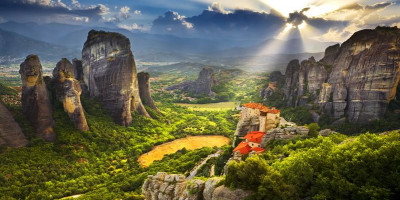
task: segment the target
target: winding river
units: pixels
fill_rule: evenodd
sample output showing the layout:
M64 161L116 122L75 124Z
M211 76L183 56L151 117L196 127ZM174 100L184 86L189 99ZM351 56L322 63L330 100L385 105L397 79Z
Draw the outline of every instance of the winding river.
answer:
M230 138L223 136L211 135L208 136L188 136L184 138L179 139L156 146L149 152L141 155L138 160L142 167L148 167L152 163L157 160L161 160L165 155L174 153L181 149L185 148L188 150L192 150L199 149L205 147L212 147L216 146L219 147L230 144Z

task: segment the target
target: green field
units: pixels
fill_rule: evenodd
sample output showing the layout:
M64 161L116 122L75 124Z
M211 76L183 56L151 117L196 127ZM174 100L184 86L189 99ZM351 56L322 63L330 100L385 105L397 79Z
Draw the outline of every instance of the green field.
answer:
M181 103L177 103L177 105L189 108L189 109L197 111L224 111L234 109L238 104L238 102L220 102L218 103L200 104L193 104Z

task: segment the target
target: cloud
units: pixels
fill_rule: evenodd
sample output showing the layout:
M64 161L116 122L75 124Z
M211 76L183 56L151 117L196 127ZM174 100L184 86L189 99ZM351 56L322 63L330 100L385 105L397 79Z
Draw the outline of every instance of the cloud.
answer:
M160 33L168 33L172 32L183 33L183 34L188 32L187 31L194 28L193 24L187 21L185 16L181 15L177 12L173 11L169 11L164 14L164 16L160 16L156 19L153 22L152 30L157 32Z
M193 27L189 33L194 37L202 37L226 39L226 38L244 40L265 40L277 36L284 28L287 23L297 26L305 21L317 29L322 32L327 31L332 27L338 27L342 28L347 25L346 22L331 20L326 20L322 18L310 18L305 15L309 8L305 8L299 12L291 13L287 19L272 9L269 13L240 9L232 10L226 10L218 3L212 3L209 7L200 14L190 17L181 18L177 12L167 12L164 16L160 17L153 21L153 25L150 31L157 33L167 33L185 37L188 33L187 28L185 28L184 23L190 23ZM290 37L295 37L294 35Z
M139 25L135 23L129 25L125 24L119 24L118 27L124 29L131 31L136 30L140 31L144 31L148 30L142 25Z
M84 22L88 23L89 22L89 18L87 17L73 17L74 20L80 22Z
M307 8L302 9L299 13L298 11L291 13L289 13L289 18L288 16L287 22L291 24L296 27L297 27L304 22L302 21L307 21L308 19L308 17L303 13L309 10L310 8L307 7Z
M130 8L131 7L125 6L123 7L121 7L120 10L120 16L124 19L128 19L130 16L130 12L129 14Z
M28 21L32 21L44 23L49 22L59 22L61 23L70 22L71 20L76 21L76 19L86 19L81 22L85 22L87 18L92 21L97 21L101 19L101 16L107 14L109 10L106 6L101 4L95 5L88 7L83 8L69 7L60 0L55 1L47 0L0 0L0 16L6 20L20 21L24 22Z
M225 14L231 13L231 12L226 10L222 7L221 3L217 2L213 2L208 8L209 11L219 12Z
M81 8L81 4L76 0L71 0L71 5L72 3L73 7L77 8Z
M344 22L346 22L346 26L339 28L332 27L324 34L320 38L321 40L328 41L335 41L334 38L337 41L343 41L349 37L350 33L353 33L362 29L373 28L377 26L389 26L396 25L396 22L400 21L400 16L392 16L382 15L385 9L395 4L392 2L383 2L370 5L364 5L356 3L345 6L334 11L326 14L323 18L330 19L340 19Z

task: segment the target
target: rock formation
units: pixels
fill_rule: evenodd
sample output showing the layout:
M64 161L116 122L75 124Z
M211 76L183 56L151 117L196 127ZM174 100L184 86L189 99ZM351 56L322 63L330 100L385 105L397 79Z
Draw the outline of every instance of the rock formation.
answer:
M327 48L324 58L317 63L313 58L302 62L300 66L297 60L291 61L288 66L285 74L286 78L284 89L288 104L292 106L302 106L308 104L318 104L321 111L326 113L335 119L345 118L351 122L355 122L364 123L372 120L381 118L386 111L387 105L396 96L396 89L400 80L400 29L384 27L378 27L373 30L364 30L357 32L348 40L341 45L335 45Z
M301 62L300 66L297 60L290 62L287 68L286 74L287 74L284 90L285 95L288 99L288 105L293 106L303 106L309 103L313 103L318 97L320 88L320 85L326 81L328 74L324 64L320 62L315 61L314 56L309 59Z
M80 131L88 131L89 129L85 116L83 107L81 106L80 96L82 92L79 81L78 81L73 77L76 77L75 72L74 66L65 58L58 62L56 68L54 68L53 73L54 82L56 83L56 90L57 98L63 103L64 111L68 114L70 118L74 123L75 127Z
M26 146L28 143L18 123L14 120L13 116L8 110L4 104L0 101L0 146L5 145L15 148Z
M159 111L155 105L155 104L151 96L150 87L150 80L149 82L150 77L149 73L141 72L142 73L138 73L138 80L140 97L144 105L148 106L154 110L159 113Z
M134 58L130 48L130 40L121 34L101 31L91 30L82 50L83 79L88 88L91 97L97 98L102 102L103 106L108 112L117 124L127 126L131 124L132 120L132 112L137 111L148 118L149 116L140 99L138 83Z
M218 182L220 182L221 178L214 177L209 179L205 182L201 180L194 179L187 182L184 175L168 174L163 172L159 172L154 176L150 175L145 181L142 187L142 193L145 197L146 200L242 200L251 194L249 191L245 191L240 189L231 190L223 186L217 186Z
M48 94L45 83L42 76L42 67L39 60L38 56L34 55L29 55L25 60L20 66L19 74L21 74L22 86L22 110L32 124L36 128L36 132L40 138L41 137L47 141L53 141L56 135L53 129L53 123L52 108L48 96Z
M287 139L291 139L300 136L305 136L309 133L309 129L307 127L303 126L292 126L294 127L276 128L268 130L267 134L264 135L261 142L261 147L265 149L265 145L270 141L276 139L280 139L284 140Z
M192 92L196 95L205 95L203 94L213 97L215 96L215 93L210 89L214 86L219 84L215 76L214 70L210 67L204 67L200 72L197 80L195 81L187 81L180 84L171 86L166 88L168 90L173 90L180 89L187 92Z
M252 131L257 131L266 132L270 129L276 127L280 120L280 111L274 108L269 108L261 104L257 103L249 103L247 104L243 104L241 111L240 116L235 133L235 137L243 137L248 133Z

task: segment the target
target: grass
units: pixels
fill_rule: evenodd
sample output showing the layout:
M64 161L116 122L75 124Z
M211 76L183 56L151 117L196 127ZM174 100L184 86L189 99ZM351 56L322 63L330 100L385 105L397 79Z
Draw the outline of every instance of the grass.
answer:
M235 108L238 104L238 102L221 102L217 103L201 104L193 104L181 103L177 103L177 105L189 108L189 109L197 111L222 111L231 110Z

